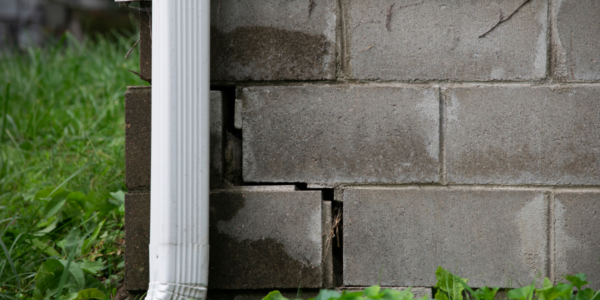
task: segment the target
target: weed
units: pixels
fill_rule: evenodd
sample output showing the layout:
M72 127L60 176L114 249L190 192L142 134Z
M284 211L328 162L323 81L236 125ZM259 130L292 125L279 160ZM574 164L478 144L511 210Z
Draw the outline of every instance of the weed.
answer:
M0 53L0 191L0 299L103 299L114 294L123 277L124 167L124 92L127 85L139 85L143 83L127 70L136 68L139 57L135 50L125 62L122 56L135 40L115 33L113 38L97 37L94 42L87 40L80 43L67 34L48 48L31 48L23 53Z

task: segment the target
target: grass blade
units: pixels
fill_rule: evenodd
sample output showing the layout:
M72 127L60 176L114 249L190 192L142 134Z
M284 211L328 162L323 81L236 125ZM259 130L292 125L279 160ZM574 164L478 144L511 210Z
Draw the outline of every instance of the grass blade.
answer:
M66 179L60 184L50 193L48 197L50 197L58 190L73 178L79 174L93 162L91 161L90 161L80 168L70 176Z
M8 111L8 106L10 90L11 82L9 81L6 86L5 89L4 109L3 110L3 120L2 127L0 133L0 143L3 141L7 118L6 118Z
M6 246L0 236L0 245L3 249L6 255L8 261L15 275L19 289L21 289L21 284L20 279L19 277L13 261L8 250ZM10 222L9 225L10 227Z

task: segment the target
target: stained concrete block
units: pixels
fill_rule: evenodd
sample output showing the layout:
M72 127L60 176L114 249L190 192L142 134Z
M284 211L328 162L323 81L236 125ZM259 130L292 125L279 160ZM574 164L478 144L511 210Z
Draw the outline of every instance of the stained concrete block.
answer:
M570 81L585 81L600 80L600 22L597 21L600 14L600 2L593 0L552 0L552 10L553 26L552 31L554 55L553 67L554 75L559 79Z
M511 85L505 86L458 87L442 91L446 104L445 144L447 181L451 183L504 184L534 184L597 185L600 181L600 137L597 133L600 129L600 86L558 86L548 87Z
M144 193L136 194L128 193L125 196L125 249L124 253L125 269L125 288L128 290L147 290L149 282L149 258L150 220L150 193Z
M343 0L346 36L346 74L357 79L404 80L521 80L540 79L545 77L547 56L547 2L543 0L534 0L526 4L509 20L501 24L484 37L479 37L497 23L501 16L508 16L522 4L522 0L447 1L443 0L429 1L395 0Z
M435 270L440 265L458 275L471 279L468 284L476 288L484 285L505 287L510 281L531 282L539 272L546 277L548 233L548 201L543 192L534 190L435 188L354 187L344 190L344 285L367 286L377 283L380 275L381 286L432 286L436 283Z
M558 191L554 197L554 229L555 233L554 242L555 272L557 279L564 282L563 276L582 272L586 274L589 287L595 290L600 290L600 191Z
M333 79L335 75L335 62L337 11L337 0L291 0L287 1L271 0L239 1L235 0L211 0L211 80L225 81L230 80L298 80Z
M133 86L127 88L125 95L125 140L125 163L125 171L126 185L129 190L142 190L150 188L151 147L151 86Z
M257 187L241 187L210 192L210 252L209 289L305 288L318 288L322 286L322 226L321 191L294 191L294 186L282 186L276 187L261 186Z
M420 86L391 86L311 85L277 87L272 86L250 87L241 89L243 97L243 176L245 182L305 182L310 184L367 183L438 182L439 142L439 89Z
M151 160L151 112L152 108L151 103L151 87L147 86L128 87L125 97L125 101L126 111L125 115L126 129L126 185L129 190L148 190L150 186ZM221 188L223 184L223 122L222 93L219 91L210 91L210 98L210 188Z

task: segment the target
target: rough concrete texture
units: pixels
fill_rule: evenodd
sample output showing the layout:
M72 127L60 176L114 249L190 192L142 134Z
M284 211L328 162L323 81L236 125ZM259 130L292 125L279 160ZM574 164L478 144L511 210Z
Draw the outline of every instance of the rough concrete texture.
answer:
M442 90L446 104L445 142L447 182L451 183L506 184L552 184L597 185L600 181L600 106L600 86L558 87L518 86L506 86L464 87Z
M600 14L600 2L596 0L552 0L552 10L553 26L552 30L554 55L553 67L554 75L560 79L570 81L585 81L600 80L600 40L599 36L600 28L600 22L597 21Z
M126 185L129 190L144 190L150 188L151 144L151 87L147 86L136 86L132 87L128 87L125 96L125 135L126 143L125 152L125 169Z
M426 300L427 299L432 299L432 290L431 288L423 287L410 287L412 294L413 292L414 298L415 299L420 299L424 297L425 296L427 296ZM366 287L342 287L335 290L342 291L347 291L352 292L363 291ZM383 289L390 289L399 291L403 291L409 288L409 287L390 287L384 286L380 288Z
M555 194L554 201L554 229L555 233L554 244L555 269L556 279L563 281L562 277L567 274L572 275L582 272L586 274L589 287L595 290L600 290L600 191L560 191Z
M337 0L290 0L286 1L272 0L241 1L235 0L211 0L211 80L223 81L232 80L300 80L333 79L335 75L335 61L337 13Z
M210 255L209 288L220 289L296 288L300 287L317 288L322 286L322 228L321 195L320 191L293 191L294 187L274 187L262 186L249 188L243 187L214 191L210 194Z
M125 97L126 101L126 111L125 115L126 129L126 185L129 190L146 190L150 188L151 150L151 87L147 86L142 87L128 87ZM210 156L211 160L210 169L210 188L222 188L223 166L223 128L222 95L220 91L211 91L210 94Z
M144 77L148 79L152 79L152 49L151 18L151 14L152 4L148 2L142 1L140 4L140 10L135 13L137 17L140 22L140 39L139 43L140 59L140 74Z
M126 228L124 257L125 265L125 288L132 291L139 290L147 290L149 282L149 256L150 222L150 193L137 194L127 193L125 196L125 230Z
M484 37L479 37L495 25L502 15L506 17L519 7L523 0L484 0L480 1L442 0L429 1L405 0L362 0L358 1L344 0L342 5L345 9L346 51L345 57L346 73L353 78L362 79L401 80L425 80L438 79L461 80L523 80L544 78L546 73L547 51L547 2L543 0L534 0L526 4L510 19L500 25Z
M213 189L222 187L223 183L223 105L222 92L218 91L210 91L210 188Z
M438 88L385 86L309 85L278 87L270 86L242 88L243 100L243 176L245 182L304 182L313 184L366 183L438 182L439 144L439 97Z
M208 292L207 298L211 300L262 300L271 290L246 290L242 291L232 290L219 290L209 289ZM282 290L281 293L285 298L290 299L298 299L298 293L300 293L299 299L309 299L314 298L318 295L318 291L313 291L311 290L307 291L304 289L300 291L296 290L287 290L289 291Z
M505 287L510 281L531 282L539 272L546 277L548 230L548 200L542 192L532 190L433 188L403 188L366 187L362 188L349 188L344 191L344 285L368 286L378 282L380 271L383 266L380 282L382 286L432 286L436 283L435 269L441 266L459 275L470 279L469 285L475 287L486 285Z

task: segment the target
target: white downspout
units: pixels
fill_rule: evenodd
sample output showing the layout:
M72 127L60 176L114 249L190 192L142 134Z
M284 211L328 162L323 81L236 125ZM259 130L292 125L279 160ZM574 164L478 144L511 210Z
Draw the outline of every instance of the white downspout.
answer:
M210 82L209 64L210 38L210 0L153 0L152 33L152 96L151 187L150 283L146 300L187 299L206 299L208 279L209 171L209 104Z

